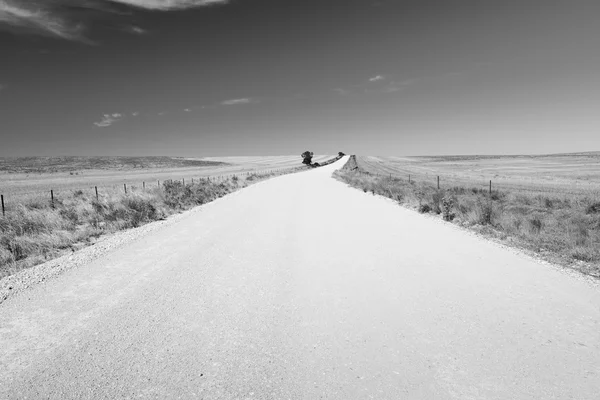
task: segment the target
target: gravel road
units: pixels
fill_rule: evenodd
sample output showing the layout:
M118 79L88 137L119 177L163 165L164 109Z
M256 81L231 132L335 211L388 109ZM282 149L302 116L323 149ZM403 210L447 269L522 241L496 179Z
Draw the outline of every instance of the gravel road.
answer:
M175 223L165 224L86 263L10 297L0 305L0 399L193 399L598 399L600 391L600 290L592 283L475 236L456 227L400 207L390 201L351 188L331 178L331 172L345 163L346 158L333 165L298 174L283 176L257 184L188 213Z

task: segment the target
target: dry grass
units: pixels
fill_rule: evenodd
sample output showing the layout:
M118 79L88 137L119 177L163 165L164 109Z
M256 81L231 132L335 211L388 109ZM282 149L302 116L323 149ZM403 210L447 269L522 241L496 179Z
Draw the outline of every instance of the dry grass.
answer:
M427 182L417 182L388 175L377 175L366 172L360 168L360 162L353 157L344 168L336 173L336 177L354 187L390 198L405 206L424 212L440 215L446 220L501 240L505 243L532 251L549 261L572 267L592 276L600 277L600 196L586 192L578 194L550 193L539 193L515 190L495 190L491 193L478 187L454 186L438 190L435 184Z
M90 244L99 236L120 230L137 227L149 222L162 219L171 214L212 201L227 194L256 182L281 174L303 170L308 167L301 167L280 172L251 174L247 176L233 176L227 179L206 179L196 180L193 184L187 180L185 185L180 181L167 181L156 187L143 191L139 188L125 193L119 189L102 192L97 200L94 193L77 190L57 195L53 208L47 198L32 198L26 202L18 205L4 218L0 216L0 278L13 274L22 269L27 268Z
M147 187L157 187L158 183L171 179L190 181L209 177L214 178L219 176L228 177L250 173L264 174L270 172L291 172L297 167L302 165L302 158L298 155L292 156L199 158L149 157L84 157L26 158L0 159L0 194L4 194L7 207L11 208L18 203L27 203L41 197L49 200L51 188L57 194L79 190L93 194L96 185L100 192L123 189L123 184L132 187L142 188L144 181ZM323 161L333 156L321 155L314 158Z

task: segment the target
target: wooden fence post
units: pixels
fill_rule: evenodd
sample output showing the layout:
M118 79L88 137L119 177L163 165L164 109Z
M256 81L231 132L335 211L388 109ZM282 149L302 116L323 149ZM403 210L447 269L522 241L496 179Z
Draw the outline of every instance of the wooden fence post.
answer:
M490 179L489 184L489 193L491 197L492 191L492 182Z
M441 177L437 176L437 188L439 191L440 187L440 178Z
M183 177L182 182L183 186L185 186L185 180Z
M408 182L411 183L411 176L409 173L408 178Z
M52 193L50 193L51 195L51 207L54 208L54 197L53 190L49 191Z
M158 187L160 187L160 180L156 181L158 182Z
M143 181L143 189L145 192L145 181Z
M5 215L5 211L4 196L2 195L0 195L2 210L2 214L4 218Z
M96 185L95 187L95 192L97 201L99 201L98 189Z
M126 195L127 193L127 187L125 183L124 185L124 191Z

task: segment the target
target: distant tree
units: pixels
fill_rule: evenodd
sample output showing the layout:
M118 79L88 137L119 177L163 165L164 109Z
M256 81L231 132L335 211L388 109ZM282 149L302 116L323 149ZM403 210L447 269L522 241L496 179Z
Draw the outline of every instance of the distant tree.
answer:
M306 151L300 155L303 159L303 161L302 163L307 165L311 165L312 161L312 158L314 153L310 151Z
M340 157L342 157L346 155L342 152L339 152L338 155Z

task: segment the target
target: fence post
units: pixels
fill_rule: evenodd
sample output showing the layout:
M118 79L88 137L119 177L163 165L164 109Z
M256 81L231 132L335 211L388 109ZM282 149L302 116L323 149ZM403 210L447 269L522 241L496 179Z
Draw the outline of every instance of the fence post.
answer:
M158 182L158 187L160 187L160 180L156 181Z
M145 180L143 183L143 189L145 192Z
M440 187L440 178L441 177L437 176L437 188L439 191Z
M97 186L95 186L95 192L97 201L99 201L98 190Z
M50 191L51 193L50 192L51 196L51 207L54 208L54 196L52 188Z
M125 183L124 185L124 191L126 195L127 193L127 187Z
M183 186L185 186L185 180L183 177L182 182Z
M489 184L489 193L491 197L492 191L492 182L490 179Z
M411 176L409 173L408 178L408 182L411 183Z
M2 214L4 218L5 215L5 211L4 196L2 195L0 195L2 210Z

